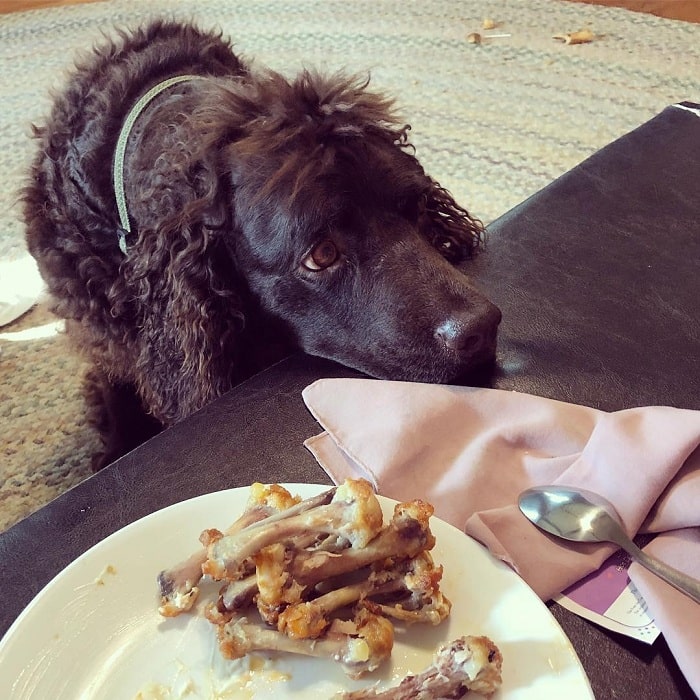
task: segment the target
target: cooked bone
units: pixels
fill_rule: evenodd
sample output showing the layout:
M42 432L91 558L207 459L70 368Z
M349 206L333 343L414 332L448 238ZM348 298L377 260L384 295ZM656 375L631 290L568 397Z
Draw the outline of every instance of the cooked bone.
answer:
M272 543L290 541L301 534L316 533L319 537L332 535L338 538L338 546L349 544L354 547L364 547L379 531L382 525L382 514L380 505L369 483L363 480L347 480L344 484L317 497L303 501L293 508L238 532L211 542L208 548L208 557L202 570L216 579L230 578L235 579L241 575L244 562Z
M288 606L280 613L277 624L279 631L295 639L316 638L320 636L331 623L330 614L338 610L351 605L376 591L388 592L403 588L399 572L392 570L383 570L379 572L372 572L367 579L332 590L310 601L303 601Z
M331 621L330 615L338 610L360 601L368 609L375 613L397 618L409 623L422 622L438 624L449 615L451 604L438 589L443 567L436 567L429 553L423 552L414 558L400 561L389 568L372 571L367 578L330 591L310 601L304 601L291 605L279 614L278 629L293 638L314 638L322 634ZM398 601L392 604L382 604L372 601L373 596L398 596Z
M362 611L354 622L344 622L330 628L322 639L293 639L273 629L261 627L250 623L244 618L235 618L218 627L221 652L225 658L236 659L254 651L279 651L324 658L332 658L340 663L348 676L356 679L366 673L374 670L390 655L393 644L393 627L389 621L368 611Z
M340 552L312 551L305 550L294 552L290 565L293 579L307 586L315 585L321 581L353 571L387 558L395 559L415 557L423 551L433 548L435 541L429 527L429 519L433 512L433 507L425 502L417 500L395 505L392 521L372 540L362 548L349 548Z
M210 603L204 610L205 617L217 628L222 655L235 659L253 650L277 650L331 658L342 664L347 674L356 677L375 668L390 655L393 642L393 625L387 618L437 623L449 614L450 604L438 590L443 568L435 566L429 552L435 541L428 524L434 508L421 500L398 504L388 525L383 528L381 508L369 482L348 480L340 487L306 500L227 534L213 529L203 531L199 539L206 548L206 559L200 571L224 582L217 603ZM256 607L267 627L249 623L242 612Z
M280 545L270 545L257 554L254 560L263 561L269 557L270 561L267 566L262 567L261 571L267 572L268 578L261 577L260 581L257 574L251 570L250 574L240 579L227 581L220 591L218 606L220 610L237 611L251 604L256 600L261 613L266 621L276 625L276 615L269 619L262 611L267 610L271 615L276 607L278 609L281 602L291 603L300 599L289 593L290 597L286 597L282 600L274 600L270 598L270 590L273 585L276 593L281 579L286 576L285 572L278 568L273 571L274 551ZM305 547L315 543L316 536L310 533L308 537L300 536L296 541L297 547ZM326 542L322 541L315 546L323 547ZM272 582L269 575L273 577Z
M206 559L206 549L194 553L187 559L170 569L161 571L158 576L158 583L161 596L161 603L158 609L160 614L167 617L172 617L191 609L197 599L199 592L198 584L202 577L201 567Z
M382 691L371 689L343 693L338 700L366 700L379 697L384 700L429 700L453 698L459 698L471 690L488 697L494 693L501 685L502 656L495 644L486 637L464 636L439 649L432 664L420 674L413 676L408 676L396 687Z
M263 550L256 560L256 571L258 579L264 582L258 604L264 618L275 625L275 611L279 612L284 603L291 604L302 600L306 592L314 588L320 582L357 570L384 559L412 557L434 546L434 538L429 528L429 519L433 511L432 506L420 500L396 505L392 520L378 535L362 548L349 547L338 551L328 550L323 546L312 549L285 548L283 560L281 548L274 549L274 555Z
M449 615L451 608L451 603L442 593L439 587L439 583L442 577L442 566L436 567L429 552L425 551L413 559L401 563L401 568L404 572L400 582L405 592L409 594L407 598L402 598L397 602L390 605L367 601L366 605L374 612L392 617L408 623L421 622L427 622L434 625L438 624ZM374 595L390 592L388 588L384 590L377 590Z
M207 557L207 547L203 547L181 563L167 570L161 571L157 577L161 596L160 614L169 617L191 609L197 599L199 591L197 585L203 576L202 567ZM255 482L251 487L249 496L244 513L226 530L226 534L232 534L279 511L286 510L298 503L299 499L294 497L284 488L276 484L266 486Z
M287 549L283 543L275 543L262 549L255 557L256 567L256 577L258 592L256 604L261 616L268 624L276 626L280 612L288 605L299 601L304 588L290 577L286 569Z
M227 582L220 591L218 602L219 609L223 611L238 611L251 604L258 591L257 582L255 574L254 574L239 580Z

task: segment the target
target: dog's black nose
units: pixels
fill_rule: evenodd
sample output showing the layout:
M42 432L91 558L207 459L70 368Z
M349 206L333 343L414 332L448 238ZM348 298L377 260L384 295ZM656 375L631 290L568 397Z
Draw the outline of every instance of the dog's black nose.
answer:
M456 313L439 325L435 331L435 337L442 341L448 349L461 355L470 357L493 349L495 345L497 329L501 319L501 311L496 307L490 304L489 307L477 313L465 311Z

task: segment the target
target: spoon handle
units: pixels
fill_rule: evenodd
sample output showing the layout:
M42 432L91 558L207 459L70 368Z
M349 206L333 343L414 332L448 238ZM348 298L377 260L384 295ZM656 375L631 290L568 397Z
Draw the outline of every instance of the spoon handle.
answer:
M656 558L645 553L630 540L623 543L619 542L628 553L643 566L680 591L687 595L696 602L700 604L700 581L668 565Z

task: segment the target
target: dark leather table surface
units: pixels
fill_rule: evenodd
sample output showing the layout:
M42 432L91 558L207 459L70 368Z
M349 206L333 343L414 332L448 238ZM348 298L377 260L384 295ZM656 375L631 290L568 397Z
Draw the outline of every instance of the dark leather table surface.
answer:
M469 267L477 282L503 310L497 367L482 383L611 410L656 403L700 410L700 115L673 105L636 130L614 142L490 225L486 252ZM215 490L246 485L252 481L327 482L328 478L301 444L320 429L301 401L301 389L321 376L355 376L354 372L327 361L298 354L257 375L175 427L171 428L0 535L0 591L0 631L2 635L36 593L70 562L94 544L129 523L169 504ZM551 610L569 636L582 661L597 698L672 699L693 697L662 637L651 647L608 633L552 604Z

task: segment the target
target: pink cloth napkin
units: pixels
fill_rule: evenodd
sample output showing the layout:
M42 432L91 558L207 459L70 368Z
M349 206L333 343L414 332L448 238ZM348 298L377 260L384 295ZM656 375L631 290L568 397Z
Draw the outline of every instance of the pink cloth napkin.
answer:
M615 549L615 545L575 544L549 538L526 520L517 507L518 494L530 486L556 484L583 488L599 493L614 504L630 536L640 532L665 533L648 544L648 550L689 575L700 576L700 412L666 407L642 407L612 413L525 394L500 390L360 379L322 379L305 388L302 398L325 431L304 443L336 484L349 477L369 479L380 494L399 500L422 498L434 504L437 515L486 545L494 555L509 563L544 601L599 567ZM700 693L700 606L636 564L629 570L695 693Z

